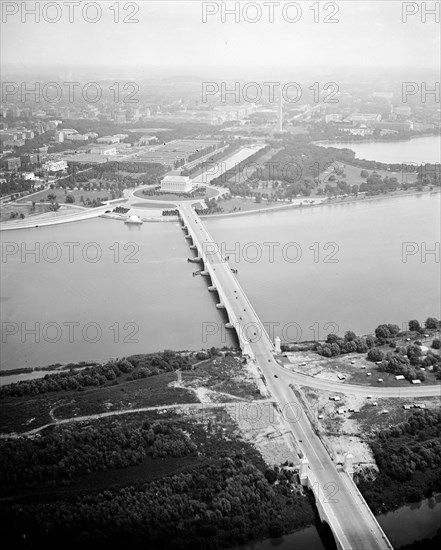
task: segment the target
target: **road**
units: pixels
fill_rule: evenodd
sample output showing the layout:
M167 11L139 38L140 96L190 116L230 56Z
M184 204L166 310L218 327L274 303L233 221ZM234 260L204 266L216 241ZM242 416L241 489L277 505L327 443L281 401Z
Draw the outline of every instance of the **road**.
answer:
M289 383L293 384L304 385L313 388L331 392L346 393L365 396L372 395L387 398L407 397L411 398L426 397L441 397L441 384L431 385L414 385L407 387L395 387L373 386L364 386L317 378L310 375L292 371L279 365L279 370L278 375Z
M273 355L273 345L262 324L228 264L218 251L214 251L207 257L219 283L230 298L228 311L230 319L235 318L241 327L237 328L247 334L253 354L264 375L268 389L280 408L302 452L307 458L311 469L317 481L316 494L325 510L336 538L343 549L366 550L392 548L370 510L353 483L346 474L338 470L312 426L295 395L289 386L295 374L288 372L277 363ZM184 222L198 238L198 242L193 242L199 247L199 254L204 243L207 250L212 250L213 240L201 221L190 205L182 204L179 207Z
M9 221L0 225L0 231L3 231L19 229L26 229L66 223L88 219L101 216L105 211L111 208L107 203L105 206L85 209L81 211L77 211L72 214L63 214L56 216L48 216L49 213L39 216L31 217L21 220L17 220Z

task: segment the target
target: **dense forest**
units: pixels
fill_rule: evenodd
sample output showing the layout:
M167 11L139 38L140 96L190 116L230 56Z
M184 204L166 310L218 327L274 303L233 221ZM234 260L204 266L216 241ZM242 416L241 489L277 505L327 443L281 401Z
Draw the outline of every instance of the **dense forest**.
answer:
M403 546L398 550L439 550L441 543L441 528L440 528L434 538L430 539L425 538L408 545Z
M362 470L356 477L356 481L360 490L375 514L396 508L408 502L417 502L437 491L441 491L441 413L437 411L422 410L414 412L406 421L377 433L369 443L372 450L380 472L376 473L368 469Z
M36 438L0 439L0 486L3 491L20 486L29 486L36 482L67 483L75 477L95 471L101 471L113 468L121 468L141 463L148 455L154 458L171 456L176 457L185 456L196 453L196 447L182 431L171 423L157 421L153 423L146 421L139 427L117 425L79 428L75 425L56 427L49 433Z
M189 550L226 548L255 539L281 535L315 522L314 509L309 497L304 495L296 480L296 473L289 467L270 469L251 446L235 438L222 436L222 427L183 424L160 420L126 428L116 426L92 428L88 426L57 430L37 440L23 439L7 441L2 451L2 483L20 488L34 481L39 486L46 479L57 487L64 486L64 492L50 495L39 492L23 493L19 500L3 500L0 504L0 536L9 543L9 548L21 549L90 548L116 548ZM140 460L154 460L164 472L160 478L149 477L147 470L135 483L100 490L74 491L63 482L90 472L107 470L110 481L116 468L124 469L138 460L138 456L156 451ZM167 466L173 456L194 456L192 467L167 475Z

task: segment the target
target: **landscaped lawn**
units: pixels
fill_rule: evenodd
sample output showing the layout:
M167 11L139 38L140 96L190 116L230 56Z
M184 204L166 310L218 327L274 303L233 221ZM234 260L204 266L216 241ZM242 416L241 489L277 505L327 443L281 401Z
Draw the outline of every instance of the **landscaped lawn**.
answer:
M94 199L100 198L102 199L107 197L111 201L111 195L109 191L104 189L96 191L76 190L66 192L62 189L45 189L47 190L40 191L35 194L21 198L16 202L28 202L33 201L37 203L43 199L47 201L48 194L52 194L56 195L56 201L60 204L66 204L66 195L73 195L75 199L75 205L84 206L80 201L82 195L85 201L88 197L91 201Z
M218 192L214 189L210 188L206 188L205 194L197 197L184 197L186 196L170 193L166 194L162 194L148 195L143 194L142 190L139 190L134 193L135 196L143 199L165 201L169 201L174 202L186 200L195 200L199 199L212 198L218 195Z
M13 212L23 213L26 218L47 212L50 208L46 205L40 204L36 204L34 212L32 210L32 206L30 205L4 204L0 209L0 222L4 222L11 219L10 213Z

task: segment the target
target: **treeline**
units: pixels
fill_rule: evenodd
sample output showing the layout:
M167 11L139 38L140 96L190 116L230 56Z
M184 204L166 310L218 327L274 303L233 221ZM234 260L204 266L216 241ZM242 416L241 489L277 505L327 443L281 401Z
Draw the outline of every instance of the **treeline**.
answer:
M359 192L365 192L369 196L374 196L380 194L396 191L400 186L400 184L395 176L391 177L387 176L383 178L377 173L375 171L371 174L366 176L366 181L362 183L359 187Z
M23 193L26 194L34 190L34 182L31 180L24 180L19 176L18 177L15 173L11 174L4 174L7 176L1 178L0 185L0 192L1 196L12 194L19 194Z
M401 331L397 324L380 324L375 330L375 335L370 335L359 337L352 331L347 331L343 338L333 334L328 335L325 342L315 342L313 349L319 354L325 357L333 357L348 353L367 353L367 359L380 365L380 370L409 376L409 380L416 378L425 379L422 371L416 377L411 368L432 367L436 373L441 369L441 356L431 351L424 357L421 347L423 343L417 339L420 335L424 335L427 331L433 331L439 329L439 321L433 317L428 317L423 326L416 320L409 321L409 331ZM414 344L398 347L396 339L411 335L416 339ZM433 338L431 346L434 350L439 350L441 346L439 338ZM386 346L393 348L394 352L383 352L378 346ZM285 344L281 346L283 351L291 351L293 346ZM405 369L402 373L400 369Z
M136 487L131 486L64 500L15 504L3 503L0 509L1 522L0 533L3 540L8 540L11 548L79 548L87 549L127 547L132 549L191 550L212 550L230 547L263 537L278 536L314 522L314 514L308 499L293 490L294 472L285 469L268 471L266 475L250 462L237 455L234 459L224 458L199 468Z
M379 325L375 330L375 346L381 346L388 345L395 351L391 352L385 352L377 347L370 349L366 359L377 363L379 371L388 372L397 375L403 375L407 380L411 381L417 379L422 381L426 378L424 372L421 368L431 368L436 374L439 379L441 376L441 354L429 350L425 356L423 354L421 341L417 340L412 344L404 346L397 346L396 337L410 335L417 339L419 335L424 335L427 330L437 330L439 327L439 321L433 317L428 317L422 326L417 319L409 321L409 331L401 332L397 325L385 324ZM440 346L439 339L435 338L432 342L431 346L434 350L438 350Z
M439 163L435 164L431 164L427 163L418 167L418 181L422 184L429 184L439 186L441 185L441 167Z
M327 357L332 357L348 353L366 353L375 344L375 340L374 336L358 337L351 331L347 331L343 339L335 334L330 334L328 335L325 343L317 343L314 350L320 355Z
M411 164L408 165L404 163L385 163L378 161L355 158L355 152L350 149L350 143L348 143L348 149L333 148L331 144L328 148L333 154L336 159L351 164L355 165L368 170L389 170L393 172L398 172L405 169L409 174L416 171L416 167Z
M112 211L112 212L120 214L126 214L130 209L131 208L126 208L122 206L116 206Z
M88 387L109 385L118 383L117 379L124 375L124 380L128 381L138 378L144 378L166 372L170 372L178 369L189 370L196 359L192 357L167 350L160 353L144 355L134 355L122 359L109 361L105 364L93 367L87 367L78 372L73 370L45 375L43 378L22 381L0 387L0 398L11 396L37 395L41 393L76 390L81 391Z
M206 193L206 186L202 187L197 187L192 190L188 192L173 192L173 195L180 198L184 198L203 197ZM172 192L168 191L162 191L160 185L153 188L143 189L141 194L148 196L155 196L168 195Z
M314 187L318 182L318 175L333 163L336 157L335 149L325 148L310 143L309 137L300 136L292 137L284 138L283 145L283 149L279 151L263 169L262 179L271 181L276 180L286 184L291 188L295 189L297 185L305 184L305 178L309 178ZM274 147L281 145L275 143Z
M214 163L230 155L241 147L241 143L233 142L228 145L224 150L213 154L208 161L204 161L201 163L196 165L191 168L185 168L181 171L181 175L189 176L193 174L202 168L202 173ZM223 145L219 146L222 147Z
M374 361L379 365L377 370L403 376L410 381L417 379L422 381L426 380L425 371L421 371L421 367L426 368L431 368L436 374L439 379L441 372L441 356L430 351L423 357L422 351L420 346L416 344L412 344L407 346L397 347L391 343L391 346L395 348L393 352L388 352L385 354L377 348L372 348L368 353L368 359Z
M217 198L206 198L204 202L206 203L207 208L203 209L197 211L199 215L216 213L220 213L224 211L225 210L221 207L220 207L216 199Z
M408 502L417 502L441 489L441 413L437 411L422 410L417 412L413 412L406 421L378 432L370 443L379 470L377 474L365 469L355 476L357 484L374 513L390 510L398 507Z
M431 539L425 538L404 546L401 546L399 550L439 550L441 543L441 527L435 536Z
M79 426L57 427L50 433L37 438L22 437L17 439L0 439L0 485L3 490L13 490L21 486L30 486L36 482L57 483L68 484L73 478L93 472L117 468L123 468L141 463L148 456L155 458L187 456L196 452L196 447L181 429L166 421L158 421L151 423L146 421L140 426L117 425L79 428Z
M231 179L234 173L234 179L250 164L256 163L257 159L266 153L271 149L271 145L266 145L265 147L259 150L255 153L249 157L228 170L216 178L211 180L210 185L219 186L227 186L232 194L239 194L238 192L233 193L232 189L235 190L235 183L230 184L229 179Z

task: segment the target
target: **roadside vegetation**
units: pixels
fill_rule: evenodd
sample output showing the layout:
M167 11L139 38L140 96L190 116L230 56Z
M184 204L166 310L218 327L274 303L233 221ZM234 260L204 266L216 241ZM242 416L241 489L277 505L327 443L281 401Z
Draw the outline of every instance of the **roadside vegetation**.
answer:
M427 376L426 369L434 373L437 379L441 379L441 342L439 338L440 322L435 317L428 317L422 326L417 319L408 322L409 330L403 331L396 324L382 324L377 327L374 335L358 336L352 331L347 331L343 337L333 334L328 335L325 342L315 342L308 345L309 349L326 358L332 358L351 353L366 354L366 360L376 364L378 371L404 377L408 381L418 380L425 381ZM282 351L303 351L304 346L298 345L285 344L281 346ZM429 338L430 343L423 345L421 339Z
M236 427L224 418L220 421L215 414L201 423L176 416L158 421L137 414L126 426L106 421L69 429L55 430L36 441L23 438L5 442L7 453L2 465L4 480L14 497L0 503L0 534L15 548L53 548L61 545L65 548L97 548L122 545L132 548L190 549L227 548L260 538L282 535L315 522L313 505L296 480L296 474L290 467L268 468L257 451L238 437ZM23 483L34 484L30 489L23 489ZM39 465L32 465L37 455ZM16 465L10 462L16 456Z
M17 397L28 395L33 396L42 393L77 390L83 392L85 388L92 387L114 385L124 381L130 381L157 375L161 373L170 372L178 370L190 370L196 362L216 355L220 353L216 348L212 348L206 352L188 353L182 353L166 350L160 353L135 355L120 359L110 361L105 364L84 368L76 372L74 367L67 371L47 375L42 378L22 381L2 386L0 390L0 399L8 396Z
M376 513L392 510L408 502L417 502L441 490L441 413L437 410L423 410L413 412L406 421L379 431L370 439L369 444L372 449L379 471L366 467L356 474L355 479L359 488L372 510Z

